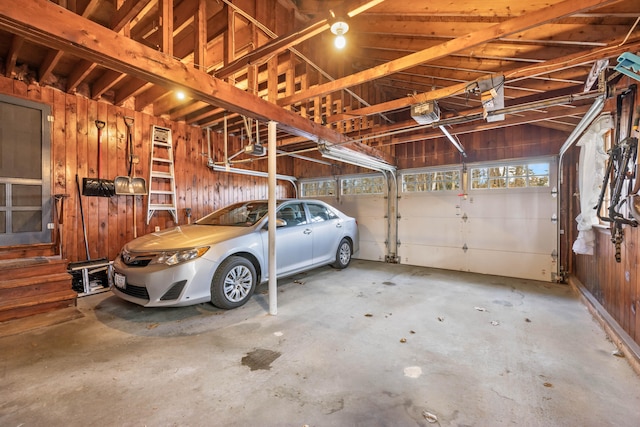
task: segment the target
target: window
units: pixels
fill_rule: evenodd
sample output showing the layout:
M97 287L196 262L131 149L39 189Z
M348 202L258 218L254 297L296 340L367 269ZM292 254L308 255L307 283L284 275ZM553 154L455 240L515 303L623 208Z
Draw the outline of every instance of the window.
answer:
M445 171L440 171L402 174L402 192L429 192L455 190L460 190L460 171L456 170L447 170Z
M382 176L377 176L375 177L361 177L343 178L341 181L341 195L363 195L384 194L385 182L385 178Z
M489 167L471 168L471 189L493 189L516 188L539 187L549 187L550 165L548 162L531 163L522 163L518 162L510 165Z
M296 203L294 204L288 204L279 209L277 213L277 218L281 219L285 221L285 226L290 227L305 224L307 223L306 216L302 203Z
M51 111L48 106L28 101L4 96L0 96L0 246L9 245L43 243L51 243L51 234L46 225L51 221L52 203L50 192L50 139L48 117Z
M602 192L603 188L602 189L603 185L600 186L601 193L599 197L603 197L601 201L600 199L597 207L601 207L598 213L599 217L605 218L609 217L609 210L611 194L611 186L609 185L604 186L604 192ZM602 136L603 140L602 153L609 153L613 146L613 130L610 130ZM606 171L607 164L611 160L607 159L604 164L604 168ZM608 222L605 222L599 219L599 224L608 224ZM582 165L579 167L587 167Z
M336 180L333 179L329 180L324 180L301 182L301 193L302 197L313 197L336 196Z
M319 222L338 218L338 216L330 209L323 205L312 203L307 204L310 214L311 222Z

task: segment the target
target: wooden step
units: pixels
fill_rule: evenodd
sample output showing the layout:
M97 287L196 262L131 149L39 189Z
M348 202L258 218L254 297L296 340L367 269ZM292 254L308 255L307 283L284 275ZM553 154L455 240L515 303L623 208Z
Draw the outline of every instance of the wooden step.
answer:
M0 295L2 296L1 306L5 301L29 296L36 297L40 295L59 291L63 290L72 289L71 282L72 276L65 272L55 274L41 275L34 277L27 277L10 280L0 280Z
M34 257L51 257L56 256L56 248L55 244L50 243L46 244L36 244L24 245L6 246L0 247L0 260L16 260Z
M0 260L0 271L2 271L2 276L0 280L8 280L53 274L62 273L67 271L68 261L57 257L31 257L33 258L18 259Z
M72 288L72 275L67 272L68 261L57 256L35 256L16 259L0 259L0 268L0 322L27 317L33 315L76 306L77 294Z
M64 308L76 306L77 295L70 287L69 290L64 290L43 294L36 298L29 296L13 299L10 301L0 300L0 322L20 318Z

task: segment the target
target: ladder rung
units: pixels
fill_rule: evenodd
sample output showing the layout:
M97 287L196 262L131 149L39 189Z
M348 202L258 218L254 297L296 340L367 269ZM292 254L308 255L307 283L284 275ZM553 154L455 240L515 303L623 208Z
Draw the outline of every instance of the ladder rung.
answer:
M170 148L171 146L171 144L170 143L166 143L157 141L153 141L153 144L157 146L167 147Z
M176 208L175 204L150 204L149 206L149 210L176 210Z
M170 163L172 163L172 160L167 158L162 158L154 157L151 159L155 162Z
M152 195L172 195L174 194L173 191L169 190L149 190L149 194Z
M173 175L172 174L167 172L151 171L151 174L150 174L152 178L156 178L173 179Z

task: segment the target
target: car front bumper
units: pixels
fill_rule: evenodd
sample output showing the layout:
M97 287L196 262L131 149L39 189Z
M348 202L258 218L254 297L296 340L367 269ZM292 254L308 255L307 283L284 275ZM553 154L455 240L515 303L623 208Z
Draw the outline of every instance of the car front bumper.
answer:
M145 307L170 307L191 305L211 301L210 293L211 281L217 265L209 260L200 258L173 266L159 265L153 265L141 267L137 266L126 266L119 255L114 261L114 272L112 292L120 298Z

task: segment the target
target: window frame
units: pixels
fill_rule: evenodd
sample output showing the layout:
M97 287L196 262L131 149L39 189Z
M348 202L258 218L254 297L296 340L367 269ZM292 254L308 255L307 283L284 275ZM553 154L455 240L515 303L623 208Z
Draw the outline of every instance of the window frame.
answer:
M52 234L50 226L52 220L53 204L51 186L52 182L51 149L51 131L50 127L51 107L45 104L6 95L0 95L0 103L10 104L16 106L40 111L41 171L41 179L6 177L0 176L0 183L5 185L4 191L5 199L4 203L0 203L0 212L4 212L6 228L5 233L0 234L0 246L6 246L26 244L52 243ZM13 212L26 211L41 211L40 231L12 232L11 228ZM12 203L12 186L31 186L36 185L41 187L41 200L39 206L33 205L16 207Z

